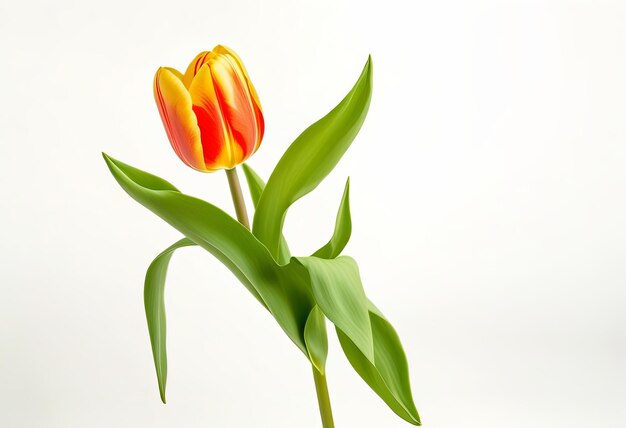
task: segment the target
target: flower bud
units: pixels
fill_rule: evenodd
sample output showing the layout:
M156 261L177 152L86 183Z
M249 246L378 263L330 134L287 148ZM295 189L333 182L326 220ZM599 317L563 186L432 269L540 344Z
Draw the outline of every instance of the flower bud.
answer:
M191 63L184 74L172 68L162 67L157 70L154 81L154 96L168 137L175 152L184 163L198 171L211 172L222 169L231 169L242 163L259 148L264 132L264 121L259 99L240 58L231 50L218 44L212 51L200 53Z

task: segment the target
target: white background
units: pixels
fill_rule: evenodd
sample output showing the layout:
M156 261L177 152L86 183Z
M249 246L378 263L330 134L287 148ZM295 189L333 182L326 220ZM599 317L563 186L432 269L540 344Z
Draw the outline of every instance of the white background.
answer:
M267 130L262 147L249 162L265 178L293 138L337 103L354 82L370 52L374 62L374 94L367 122L341 164L316 191L297 203L289 213L285 231L295 254L306 255L328 240L346 176L351 175L354 230L347 252L359 261L366 291L397 327L408 355L416 404L426 427L624 427L626 420L626 5L623 1L317 1L308 3L281 1L24 1L0 0L0 177L2 188L0 256L0 426L11 427L320 427L309 364L273 321L226 269L200 249L185 249L173 258L167 289L169 363L168 405L159 401L142 304L142 276L153 257L180 235L130 198L114 182L100 156L101 151L168 179L183 190L232 211L224 173L204 175L183 166L169 146L152 97L152 77L161 64L183 69L196 53L223 42L243 57L264 105ZM349 367L332 333L328 372L337 427L408 427L381 402Z

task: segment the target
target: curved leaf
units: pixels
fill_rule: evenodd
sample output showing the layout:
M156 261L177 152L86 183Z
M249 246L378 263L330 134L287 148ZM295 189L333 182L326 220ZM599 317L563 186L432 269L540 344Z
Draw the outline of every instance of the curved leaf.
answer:
M349 199L349 190L350 182L348 177L345 187L341 202L337 213L334 232L328 243L316 251L312 256L328 259L336 258L344 248L350 239L352 228Z
M265 183L255 171L251 167L244 163L242 166L246 179L255 209L256 209L259 200L265 188ZM289 262L291 255L287 242L283 235L281 233L279 258L278 260L280 264L285 264Z
M328 114L305 130L290 146L280 160L272 173L262 194L254 216L253 227L254 234L263 242L275 259L279 260L280 238L287 210L295 201L315 189L337 164L352 142L360 129L368 110L371 97L372 83L372 71L371 58L369 58L356 84L343 100Z
M315 368L323 375L325 372L325 366L328 350L328 344L326 326L326 319L324 315L317 305L313 307L310 313L305 326L304 334L304 338L307 348L309 358Z
M104 155L105 159L113 175L125 191L137 201L152 211L182 233L188 238L211 253L235 274L247 289L269 310L292 341L307 355L306 346L302 337L307 317L314 304L309 290L293 275L298 273L292 269L283 269L274 260L263 244L258 241L249 230L220 209L206 202L175 191L173 186L160 186L156 189L149 187L155 182L160 184L167 183L163 180Z
M399 338L393 327L371 301L367 300L367 305L372 332L374 352L374 360L369 359L341 329L337 327L336 330L343 350L349 361L355 370L395 413L410 423L417 425L421 424L419 416L413 401L409 379L408 364ZM344 248L340 245L332 247L332 243L336 236L343 235L337 231L343 228L338 225L342 222L350 222L349 206L341 208L348 203L348 184L346 188L337 218L335 233L328 244L313 255L324 258L333 258ZM344 241L349 240L349 231ZM341 248L333 251L328 248ZM343 221L339 221L343 212Z
M167 271L171 257L176 249L188 246L196 246L194 242L187 238L183 238L169 247L156 257L147 270L144 285L144 300L152 351L157 377L161 400L165 403L167 373L166 324L164 298L164 290ZM306 344L308 355L311 360L311 355L316 355L319 367L323 350L327 343L325 323L323 333L317 324L312 324L313 321L318 321L317 316L313 317L310 314L305 327L304 341L308 330L309 338ZM265 185L263 181L251 168L244 164L244 170L253 202L256 205ZM151 176L133 167L127 166L127 170L137 179L151 180L152 184L157 187L178 192L176 188L169 183L155 176ZM282 254L289 255L289 250L284 239L281 243L285 249ZM310 348L315 348L312 352ZM311 314L315 313L312 309Z
M338 258L328 260L315 257L302 257L296 258L307 270L310 276L311 288L316 302L326 317L348 336L357 347L370 361L374 361L372 332L368 310L368 302L362 287L357 265L352 258L343 256Z
M144 285L144 303L152 351L158 382L161 400L166 403L165 394L167 375L166 332L166 323L164 299L164 289L168 266L174 251L179 248L196 245L195 243L187 238L183 238L172 245L165 250L156 257L147 270Z
M337 333L341 346L351 365L365 381L397 415L414 425L421 425L420 418L413 401L409 380L408 363L398 335L393 327L370 301L369 308L374 346L374 363L369 360L346 334L337 328Z

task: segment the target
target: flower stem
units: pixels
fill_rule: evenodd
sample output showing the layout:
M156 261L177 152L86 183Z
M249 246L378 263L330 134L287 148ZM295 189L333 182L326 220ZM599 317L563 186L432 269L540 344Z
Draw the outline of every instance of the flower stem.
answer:
M314 366L313 371L318 401L323 428L334 428L334 423L328 390L325 375L320 373Z
M238 220L247 228L250 229L250 226L245 203L238 176L237 172L235 168L225 170L228 180L232 198Z

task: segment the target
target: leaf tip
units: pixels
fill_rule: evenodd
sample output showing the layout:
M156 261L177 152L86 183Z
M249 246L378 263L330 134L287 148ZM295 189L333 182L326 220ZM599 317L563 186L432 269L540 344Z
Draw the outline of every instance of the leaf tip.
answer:
M367 60L364 66L357 82L357 86L360 85L364 87L368 87L367 93L371 92L371 88L373 85L373 65L371 55L369 55Z
M366 62L365 69L367 70L367 74L371 75L373 67L373 63L371 54L369 54Z
M160 398L163 404L167 404L166 399L165 385L164 382L160 382L160 378L159 380L159 390Z
M102 152L102 156L110 170L113 172L112 168L116 166L116 162L115 159L110 156L105 152Z

